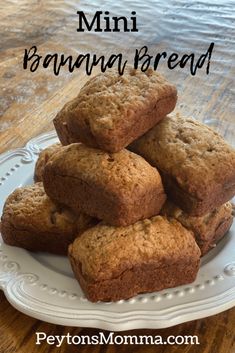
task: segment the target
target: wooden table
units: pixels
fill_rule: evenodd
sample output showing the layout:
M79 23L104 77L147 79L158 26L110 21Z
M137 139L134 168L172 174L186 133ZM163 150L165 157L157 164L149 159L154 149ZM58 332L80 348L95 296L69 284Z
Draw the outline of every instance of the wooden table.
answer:
M190 75L188 67L168 70L164 61L158 69L177 85L179 93L177 110L187 115L191 115L220 131L230 143L235 143L235 107L234 103L235 75L235 30L234 2L221 0L209 5L203 0L199 2L180 0L167 2L150 0L143 5L141 1L120 2L113 4L111 0L106 1L104 9L101 2L95 1L87 3L83 0L78 3L74 1L36 1L23 0L16 2L8 0L1 3L0 24L0 131L0 152L24 145L30 138L53 128L52 119L65 102L74 97L87 78L82 68L69 75L65 68L58 77L53 75L52 70L39 68L34 74L22 68L23 51L36 44L41 55L57 52L76 55L80 52L93 52L109 54L113 52L123 52L131 60L135 49L146 44L153 55L163 51L174 52L181 54L194 52L197 57L206 51L211 42L216 42L211 61L210 74L206 75L204 66L194 77ZM131 347L110 346L76 347L63 345L60 349L48 345L35 346L35 331L44 331L48 334L95 334L98 330L63 327L45 323L23 315L11 307L1 291L0 296L0 353L13 352L50 352L101 351L130 351ZM218 315L187 323L163 330L140 330L132 332L166 336L171 335L198 335L200 346L137 346L134 351L165 352L235 353L235 308ZM83 10L90 15L101 8L113 14L129 16L131 11L136 10L139 33L77 33L78 19L75 11Z

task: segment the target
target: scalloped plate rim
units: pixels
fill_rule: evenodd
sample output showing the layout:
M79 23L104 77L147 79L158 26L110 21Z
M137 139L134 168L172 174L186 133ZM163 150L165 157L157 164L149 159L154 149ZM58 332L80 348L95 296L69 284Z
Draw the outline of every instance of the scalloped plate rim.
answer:
M106 311L98 306L94 311L94 304L92 304L90 309L80 309L81 316L76 313L72 314L71 306L67 311L60 312L60 316L50 303L46 305L51 305L51 310L45 310L40 312L30 301L28 303L20 300L12 290L11 284L19 283L19 278L27 277L27 272L16 271L12 270L6 271L0 267L0 287L4 292L9 302L18 310L32 317L52 323L71 326L92 327L96 327L102 329L120 331L141 328L164 328L188 321L210 316L235 306L235 287L234 272L230 275L231 280L234 281L232 287L217 295L211 297L207 302L204 308L202 303L204 299L197 300L192 303L192 311L190 312L181 309L177 310L183 303L171 308L170 312L163 314L165 309L162 310L162 319L161 316L161 310L145 309L133 310L135 304L130 304L130 309L119 314L117 310L112 312L109 308L113 305L117 306L117 303L109 303ZM5 162L12 158L26 155L26 163L35 162L40 148L40 144L46 143L46 145L50 145L57 137L55 131L42 134L29 140L24 147L11 150L0 155L0 172ZM233 256L227 263L235 264L235 259ZM7 257L1 249L0 256ZM27 288L27 281L22 280L25 287ZM95 317L90 318L90 316L95 312ZM13 262L11 259L5 262L8 263ZM191 284L181 287L186 287L190 288ZM175 291L180 287L171 289ZM40 300L38 300L38 305L40 308ZM145 294L140 296L145 299ZM224 300L228 297L229 301ZM4 268L4 259L2 266ZM197 310L201 306L201 310ZM27 161L27 154L29 157ZM222 271L222 278L224 274ZM222 299L217 298L222 297Z

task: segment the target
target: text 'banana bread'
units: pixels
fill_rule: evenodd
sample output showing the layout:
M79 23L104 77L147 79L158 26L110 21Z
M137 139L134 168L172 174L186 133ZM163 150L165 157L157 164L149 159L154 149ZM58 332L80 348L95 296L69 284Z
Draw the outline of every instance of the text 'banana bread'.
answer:
M90 215L106 221L110 225L129 225L141 219L148 218L159 213L162 206L166 198L162 184L160 175L156 169L152 167L141 157L127 150L123 150L117 153L109 154L103 151L85 146L79 143L63 147L61 150L51 157L45 168L43 181L46 193L54 200L70 207L76 212L82 211Z

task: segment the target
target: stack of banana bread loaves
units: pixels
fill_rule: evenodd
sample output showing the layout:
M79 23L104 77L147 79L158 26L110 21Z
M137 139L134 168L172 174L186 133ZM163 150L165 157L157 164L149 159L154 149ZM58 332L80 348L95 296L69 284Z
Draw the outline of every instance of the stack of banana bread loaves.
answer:
M193 282L199 270L201 256L205 255L228 231L233 221L231 199L235 194L235 151L214 131L196 120L175 114L167 115L174 110L177 99L177 89L158 73L150 69L143 73L128 67L122 77L112 70L91 78L80 91L77 97L67 103L53 120L60 142L49 147L40 153L35 169L35 184L17 189L6 200L2 216L1 229L3 240L9 245L22 247L31 251L44 251L60 254L68 254L74 274L88 299L94 302L127 299L139 293L152 292Z

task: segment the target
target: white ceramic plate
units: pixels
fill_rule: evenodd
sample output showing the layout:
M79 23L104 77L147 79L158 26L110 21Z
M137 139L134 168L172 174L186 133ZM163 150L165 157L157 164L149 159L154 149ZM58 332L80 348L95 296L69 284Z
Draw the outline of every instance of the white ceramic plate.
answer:
M203 258L201 267L195 282L191 284L154 293L141 295L131 299L114 303L91 303L84 296L77 282L73 277L69 263L66 257L40 253L36 254L22 249L5 245L0 236L0 286L4 291L7 298L12 305L22 312L39 319L56 324L86 327L95 327L103 329L120 331L138 328L162 328L199 318L212 315L233 307L235 302L235 226L231 230L215 249ZM34 166L40 150L57 141L55 131L33 139L23 148L8 152L0 156L0 214L6 197L17 187L33 183Z

